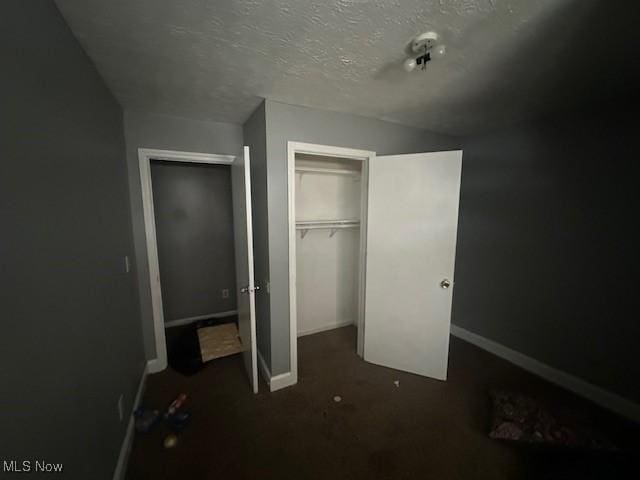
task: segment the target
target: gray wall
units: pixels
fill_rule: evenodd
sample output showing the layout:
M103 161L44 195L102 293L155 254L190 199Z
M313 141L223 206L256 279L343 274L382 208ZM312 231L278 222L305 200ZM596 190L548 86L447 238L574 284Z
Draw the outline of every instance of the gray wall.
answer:
M269 256L271 291L270 296L271 372L275 375L289 371L289 307L288 254L287 160L287 141L298 141L376 151L379 155L445 150L459 148L460 142L452 137L369 118L282 104L266 100L266 111L268 182Z
M124 273L124 255L133 256L133 249L123 133L122 112L50 0L9 0L2 3L0 55L4 64L0 85L3 93L0 108L0 196L0 214L3 224L0 240L2 331L0 338L0 395L2 435L0 449L3 460L41 459L64 463L65 479L111 479L134 398L145 364L141 335L135 275ZM124 395L124 422L119 421L117 403L120 394Z
M269 280L269 270L268 215L267 174L265 103L263 102L255 111L244 125L243 131L245 145L250 146L251 166L252 203L254 246L255 283L261 287L256 293L256 318L257 342L259 353L269 366L271 362L270 333L270 303L267 288Z
M550 120L464 140L464 158L453 314L453 323L630 399L640 400L640 363L637 358L637 342L640 337L635 288L639 271L637 258L638 172L637 122L624 118L621 110L591 117Z
M131 206L136 262L136 270L139 284L141 317L146 358L156 358L151 297L149 282L149 270L144 228L141 187L137 152L138 148L149 148L206 153L238 155L242 153L242 127L232 124L192 120L184 118L133 111L125 111L124 117Z
M168 321L229 311L236 309L235 265L230 166L226 165L217 165L152 161L151 166L155 220L161 283L164 318ZM227 298L222 297L222 289L229 290Z

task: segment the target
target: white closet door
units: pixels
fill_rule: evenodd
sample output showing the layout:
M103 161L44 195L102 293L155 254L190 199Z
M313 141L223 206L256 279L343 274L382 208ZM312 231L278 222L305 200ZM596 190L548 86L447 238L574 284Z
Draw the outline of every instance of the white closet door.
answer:
M254 269L251 198L250 163L249 147L245 146L243 156L236 158L231 167L234 228L237 302L239 334L244 348L243 355L245 364L254 393L258 393L256 330Z
M364 349L364 359L373 363L442 380L446 379L447 371L450 324L462 156L462 151L441 152L376 157L369 162Z

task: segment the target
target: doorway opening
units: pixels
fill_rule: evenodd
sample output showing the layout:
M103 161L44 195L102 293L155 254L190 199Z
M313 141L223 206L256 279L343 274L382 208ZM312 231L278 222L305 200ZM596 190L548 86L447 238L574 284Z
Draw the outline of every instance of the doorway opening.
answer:
M169 356L173 368L184 373L193 373L207 361L241 352L253 389L257 391L255 332L255 287L253 279L253 251L251 231L249 152L246 146L243 157L141 149L139 154L149 272L153 311L156 358L149 362L149 371L156 372L166 368Z
M446 380L462 156L462 151L450 151L378 156L373 152L290 142L288 146L290 331L291 373L298 381L297 336L356 323L356 352L367 362L441 380Z
M289 277L290 299L291 373L295 383L298 373L297 342L300 337L343 327L352 326L357 329L357 340L354 349L359 355L363 355L366 228L367 210L367 171L369 159L375 156L374 152L293 142L288 142L289 200Z
M168 362L173 369L185 374L192 374L200 370L207 361L241 352L242 348L237 329L233 224L230 165L167 161L151 159L151 170L155 222Z

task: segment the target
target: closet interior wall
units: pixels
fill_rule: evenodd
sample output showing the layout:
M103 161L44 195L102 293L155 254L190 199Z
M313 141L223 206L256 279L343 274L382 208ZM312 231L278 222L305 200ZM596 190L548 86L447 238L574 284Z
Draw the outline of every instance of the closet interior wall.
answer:
M165 325L185 324L192 320L235 314L236 304L233 216L230 166L226 165L206 164L152 160L151 167L156 234Z
M298 336L306 335L347 325L358 325L361 195L361 161L297 154L295 164L296 173L295 179L297 310Z

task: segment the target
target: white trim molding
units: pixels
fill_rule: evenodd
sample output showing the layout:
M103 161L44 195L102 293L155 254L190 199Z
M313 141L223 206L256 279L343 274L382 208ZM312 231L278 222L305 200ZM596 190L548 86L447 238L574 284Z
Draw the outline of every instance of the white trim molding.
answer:
M293 375L292 372L288 372L281 374L272 377L269 368L260 351L258 351L258 362L261 373L266 383L268 384L270 392L272 392L291 386L297 383L297 376Z
M162 371L166 368L167 364L165 359L164 363L158 358L154 358L156 359L152 359L147 362L147 372L150 374L158 373Z
M366 245L366 232L368 180L368 162L375 158L376 153L371 151L299 142L287 141L288 222L289 296L290 307L289 311L290 355L290 372L272 377L270 385L271 391L286 387L297 383L298 373L297 341L298 336L297 325L296 276L296 229L295 206L295 157L297 153L363 161L361 172L362 180L362 193L360 239L360 268L359 275L360 283L358 304L359 310L357 323L358 331L357 351L358 355L363 356L364 320L364 284L365 276L364 272Z
M149 279L151 292L156 358L149 361L149 373L154 373L164 370L167 366L167 355L165 333L165 324L163 310L157 244L151 175L151 160L157 160L179 162L231 165L237 157L224 155L139 148L138 153L143 209L146 244L149 269Z
M218 164L232 164L236 157L231 155L209 154L205 153L193 152L139 148L138 151L138 155L139 159L144 158L148 160L156 160L193 163Z
M128 463L130 453L133 441L135 420L134 415L135 411L141 403L142 397L146 384L146 378L149 368L147 363L143 371L132 407L130 416L125 435L122 443L113 477L113 480L124 480Z
M550 382L566 389L622 416L640 423L640 405L619 395L612 393L584 380L546 364L512 349L462 328L452 324L450 330L452 335L508 361L513 364Z
M270 390L272 392L292 386L297 383L297 377L291 372L288 372L271 377L269 384Z

